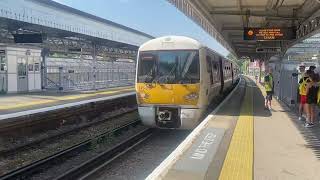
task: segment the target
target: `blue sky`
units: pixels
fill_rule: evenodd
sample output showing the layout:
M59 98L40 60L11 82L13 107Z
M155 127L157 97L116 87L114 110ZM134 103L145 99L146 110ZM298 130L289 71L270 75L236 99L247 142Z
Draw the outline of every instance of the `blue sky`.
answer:
M83 11L112 21L149 34L156 37L167 35L184 35L198 40L207 46L223 55L227 56L228 51L224 48L213 38L209 35L196 24L173 6L165 0L55 0L55 1Z

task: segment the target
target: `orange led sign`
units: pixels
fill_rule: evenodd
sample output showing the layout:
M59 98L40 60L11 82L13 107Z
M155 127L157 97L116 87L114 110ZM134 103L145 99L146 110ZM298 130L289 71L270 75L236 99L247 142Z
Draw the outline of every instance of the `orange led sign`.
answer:
M293 29L285 28L244 28L244 40L291 40L295 39L295 32Z

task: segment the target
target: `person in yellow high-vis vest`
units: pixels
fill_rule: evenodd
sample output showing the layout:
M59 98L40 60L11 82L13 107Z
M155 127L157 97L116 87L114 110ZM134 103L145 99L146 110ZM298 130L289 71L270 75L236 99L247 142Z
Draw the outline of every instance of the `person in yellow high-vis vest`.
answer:
M300 115L299 120L302 120L302 115L304 111L307 115L306 102L307 104L307 84L311 82L310 75L311 71L307 71L304 75L305 76L301 78L299 82L299 91L300 99L300 103L302 107L302 111L299 112L302 113L298 115Z
M273 90L273 77L270 71L269 71L267 75L264 78L264 87L266 92L265 103L265 108L271 110L271 105Z
M306 75L305 74L305 66L306 65L303 64L299 65L299 71L298 80L299 78L298 87L298 96L297 100L299 103L299 120L302 121L303 119L303 115L305 112L304 106L305 102L303 104L301 101L301 95L300 86L302 82L303 82Z

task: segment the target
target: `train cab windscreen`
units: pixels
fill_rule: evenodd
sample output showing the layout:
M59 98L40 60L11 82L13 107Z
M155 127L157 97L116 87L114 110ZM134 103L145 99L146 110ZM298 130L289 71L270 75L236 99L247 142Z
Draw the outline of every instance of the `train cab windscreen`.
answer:
M199 55L198 51L192 51L164 51L144 52L140 52L139 58L138 75L137 79L139 83L153 83L155 82L161 84L192 84L199 83L200 79L200 74Z

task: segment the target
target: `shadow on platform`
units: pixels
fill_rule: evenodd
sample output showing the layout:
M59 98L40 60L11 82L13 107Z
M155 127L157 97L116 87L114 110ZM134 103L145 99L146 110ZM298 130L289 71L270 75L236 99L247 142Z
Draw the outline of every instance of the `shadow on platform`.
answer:
M285 112L289 117L297 129L303 137L307 143L307 145L303 145L307 148L310 148L314 153L316 157L320 160L320 125L317 121L315 127L311 128L305 128L304 125L305 121L300 121L298 120L298 116L295 110L290 108L282 102L280 102L281 107L286 110Z

